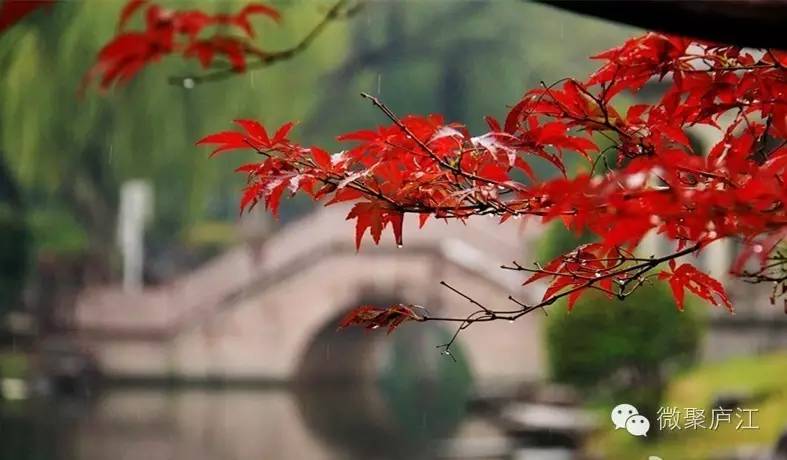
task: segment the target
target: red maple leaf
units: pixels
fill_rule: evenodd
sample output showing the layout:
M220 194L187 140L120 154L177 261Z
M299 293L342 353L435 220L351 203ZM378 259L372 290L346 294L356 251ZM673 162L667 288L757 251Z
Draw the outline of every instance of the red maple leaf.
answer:
M674 259L669 262L671 271L666 270L659 273L659 279L667 280L673 293L678 309L683 310L685 306L684 301L684 291L688 290L698 296L714 305L719 305L720 301L728 310L732 311L733 307L727 294L723 286L719 281L704 273L699 271L693 265L686 263L676 267Z
M276 21L280 19L279 13L271 7L257 3L248 5L236 13L230 14L221 13L209 14L199 10L173 10L164 8L148 0L129 0L121 11L118 22L118 35L104 45L99 52L95 63L85 76L83 88L87 87L96 76L101 76L100 87L105 90L117 83L125 83L138 74L142 69L166 56L179 54L186 58L196 58L204 69L214 65L217 57L224 57L234 72L245 72L249 57L264 58L265 54L247 39L254 37L255 33L250 17L254 15L264 15ZM247 37L241 39L230 32L218 30L205 37L205 31L212 26L226 26L242 30ZM130 31L126 30L130 20L144 10L144 29Z

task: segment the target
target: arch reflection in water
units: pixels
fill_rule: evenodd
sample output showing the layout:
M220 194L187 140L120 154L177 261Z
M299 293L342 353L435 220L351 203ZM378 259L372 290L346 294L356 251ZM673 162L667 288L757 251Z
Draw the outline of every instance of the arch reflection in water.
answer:
M395 334L387 335L383 332L351 329L336 333L337 319L330 321L311 342L302 361L295 393L303 419L310 430L327 444L342 453L342 458L432 458L440 440L451 436L462 420L471 384L471 376L464 356L458 347L453 352L456 362L442 355L436 347L450 340L451 332L437 325L421 324L414 327L402 326Z
M367 333L359 328L336 332L336 320L327 323L311 343L301 362L298 381L293 387L266 390L229 388L214 390L179 389L175 391L159 389L113 390L102 395L93 406L83 406L69 423L58 423L61 439L73 439L67 444L60 444L60 458L84 460L104 460L125 453L123 458L153 460L237 460L249 458L271 460L331 460L389 458L423 459L433 457L439 440L450 437L461 421L471 381L470 374L461 350L456 350L456 362L441 355L435 347L449 339L451 332L433 325L405 326L395 334ZM29 446L19 446L17 454L30 449L36 441L31 437ZM65 414L60 407L45 409L50 414Z

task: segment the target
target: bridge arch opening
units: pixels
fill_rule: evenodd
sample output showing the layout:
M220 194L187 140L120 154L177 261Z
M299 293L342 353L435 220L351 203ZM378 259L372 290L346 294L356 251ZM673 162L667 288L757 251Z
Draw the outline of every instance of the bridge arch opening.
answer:
M455 360L441 354L437 346L448 341L454 331L437 324L406 324L390 335L382 331L367 331L356 327L337 331L337 325L348 309L338 313L324 324L312 338L301 358L296 377L296 400L304 421L313 433L334 448L359 457L421 458L437 445L439 440L447 438L456 430L464 415L472 384L472 371L459 343L452 352ZM378 300L370 304L387 304Z

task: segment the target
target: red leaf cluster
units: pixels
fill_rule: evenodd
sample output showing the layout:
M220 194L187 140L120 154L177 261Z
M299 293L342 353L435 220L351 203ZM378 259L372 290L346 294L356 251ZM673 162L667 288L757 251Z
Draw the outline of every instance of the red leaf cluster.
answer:
M255 30L251 21L251 17L259 15L278 21L280 17L276 10L263 4L250 4L234 14L209 14L199 10L178 10L165 8L148 0L129 0L121 12L118 24L118 34L99 51L96 62L86 75L84 85L89 85L93 78L100 76L100 87L105 90L117 83L126 83L146 66L172 54L179 54L186 58L197 59L204 69L214 65L218 58L223 58L234 72L244 72L249 56L264 59L265 54L249 40L255 36ZM141 16L143 23L142 30L128 30L127 25L136 16Z
M262 128L245 121L242 130L207 136L200 143L217 145L215 152L251 148L264 158L241 169L249 178L241 205L242 209L261 200L275 213L283 190L302 191L329 204L345 201L357 202L347 218L356 220L356 244L369 232L377 244L385 227L390 226L399 245L402 241L402 220L406 213L418 214L422 225L431 217L463 220L475 215L495 215L502 221L527 215L546 222L559 218L572 230L593 234L598 242L578 248L540 269L532 279L552 279L542 303L546 304L567 295L571 306L586 290L595 289L620 298L657 275L670 284L680 309L686 289L714 304L731 305L722 285L687 263L660 274L650 272L656 265L702 249L710 242L727 237L743 241L742 260L756 253L763 269L787 230L787 54L774 50L753 50L650 33L594 57L602 62L598 70L584 80L567 79L527 91L508 113L503 123L487 116L488 131L473 135L463 124L447 121L438 115L398 117L378 100L366 96L392 120L391 124L338 136L348 149L330 155L318 147L304 147L280 135L268 140ZM676 252L662 258L638 258L631 252L652 231L675 242ZM648 83L661 81L664 88L656 102L616 108L621 93L636 94ZM689 130L700 125L716 132L715 144L701 149L690 140ZM586 171L569 178L565 165L566 155L578 155L587 161ZM559 174L536 178L532 166L533 161L549 161ZM732 269L743 275L741 262Z
M612 292L612 279L609 275L618 266L614 248L600 244L585 244L568 253L553 260L545 267L532 275L524 284L528 284L546 277L553 277L553 281L545 291L542 302L552 298L561 291L567 292L568 309L571 310L576 302L583 293L587 292L587 288L590 282L598 283L599 288L608 293ZM564 276L560 274L570 274L570 276Z
M387 327L387 332L390 333L406 321L417 320L422 319L410 306L399 304L385 308L381 308L370 306L361 306L350 311L340 322L339 330L351 326L359 326L371 330L377 329L383 327Z

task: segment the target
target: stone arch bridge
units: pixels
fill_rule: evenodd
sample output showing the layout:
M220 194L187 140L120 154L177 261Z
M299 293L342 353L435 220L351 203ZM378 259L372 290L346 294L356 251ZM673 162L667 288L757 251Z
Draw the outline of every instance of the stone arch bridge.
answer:
M472 305L438 284L443 279L489 305L504 306L510 293L529 303L536 295L521 286L523 275L502 270L498 267L515 259L528 260L542 228L534 224L525 226L514 220L500 226L492 218L476 218L464 223L431 221L420 231L414 218L405 220L405 245L399 249L387 233L378 247L365 242L359 253L354 247L352 222L345 221L347 209L339 206L320 209L275 233L256 256L245 244L232 249L169 285L146 288L138 293L127 293L115 287L90 290L81 295L75 311L73 336L81 349L94 359L101 373L112 378L170 379L236 381L293 381L301 374L320 337L338 337L349 332L333 332L341 314L361 303L403 302L426 305L432 314L461 315L472 312ZM539 378L543 373L541 314L535 314L511 324L496 322L477 324L461 333L459 342L476 382L513 382ZM374 366L374 356L380 346L350 347L337 342L328 372L358 372L358 365L344 366L340 363L365 363ZM386 342L385 334L376 331L360 338L374 343ZM432 345L422 354L440 354ZM426 325L418 324L403 327L415 329Z

